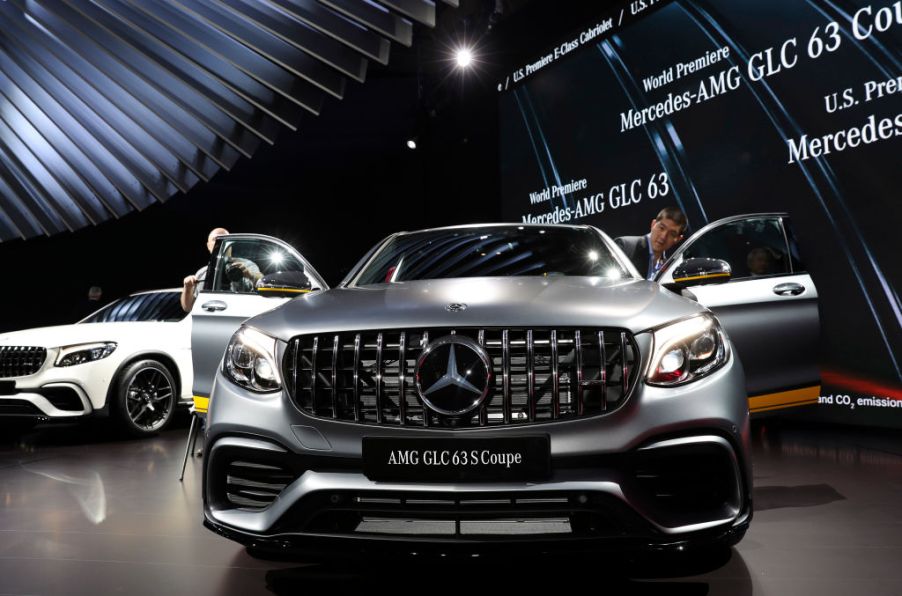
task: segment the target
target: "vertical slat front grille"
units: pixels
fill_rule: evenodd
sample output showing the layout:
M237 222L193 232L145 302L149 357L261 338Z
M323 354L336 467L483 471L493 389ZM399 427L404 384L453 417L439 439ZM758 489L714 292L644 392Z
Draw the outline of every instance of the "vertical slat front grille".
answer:
M292 398L301 411L319 417L369 424L446 428L461 428L539 423L600 415L618 408L625 402L638 378L639 353L631 334L622 330L604 329L436 329L367 331L297 337L290 344L283 364ZM453 334L468 337L485 349L492 363L492 386L482 406L463 416L444 416L424 407L416 388L416 364L429 340Z
M26 376L34 374L40 370L46 359L47 353L46 349L42 347L22 346L2 346L0 349L0 378L8 378Z

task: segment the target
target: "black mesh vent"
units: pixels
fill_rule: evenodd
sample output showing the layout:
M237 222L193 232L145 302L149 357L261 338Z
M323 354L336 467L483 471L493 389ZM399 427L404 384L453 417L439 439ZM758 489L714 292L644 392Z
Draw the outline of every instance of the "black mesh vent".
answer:
M295 480L297 475L282 466L272 463L263 463L239 460L234 460L227 466L226 491L226 497L231 504L241 509L260 510L265 508L273 502L286 486Z
M53 406L60 410L69 411L82 411L84 406L76 390L70 387L45 387L40 390L40 394L44 396Z
M459 428L537 423L599 415L621 407L638 378L638 350L630 332L614 329L441 329L370 331L302 336L292 340L284 360L284 370L290 394L299 409L315 416L369 424ZM461 417L442 416L424 407L415 387L415 370L417 359L431 340L455 333L472 339L484 347L492 361L494 379L488 397L478 411Z
M376 491L370 492L325 491L312 494L298 504L281 520L277 531L297 531L332 534L392 534L402 536L416 535L458 539L491 539L497 537L508 540L517 537L540 536L544 538L610 537L653 532L649 525L620 501L608 495L586 492L516 493L427 493Z
M44 416L44 413L30 402L25 400L11 399L0 400L0 416Z

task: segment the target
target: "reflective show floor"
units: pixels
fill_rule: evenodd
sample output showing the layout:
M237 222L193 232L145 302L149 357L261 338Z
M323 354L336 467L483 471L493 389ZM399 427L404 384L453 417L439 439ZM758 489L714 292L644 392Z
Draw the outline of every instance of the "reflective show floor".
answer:
M603 594L748 595L902 594L902 433L769 422L755 427L755 517L748 535L736 548L714 557L621 564L602 556L577 561L532 559L513 562L456 561L423 563L413 560L360 568L255 560L243 548L204 529L201 524L199 459L190 460L184 484L177 481L188 428L184 425L147 441L122 440L96 427L40 428L15 443L0 436L0 594L205 594L308 593L321 588L372 592L383 589L417 594L497 587L507 591L545 589L573 591L593 586Z

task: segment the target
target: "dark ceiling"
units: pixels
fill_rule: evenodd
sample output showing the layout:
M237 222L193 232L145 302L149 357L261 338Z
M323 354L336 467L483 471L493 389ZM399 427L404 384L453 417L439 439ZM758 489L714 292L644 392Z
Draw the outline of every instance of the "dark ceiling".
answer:
M105 301L141 289L176 286L206 261L205 240L209 229L221 225L235 232L255 232L278 236L298 246L330 283L336 283L370 245L396 230L500 219L497 142L496 82L511 63L576 27L603 6L587 7L578 2L565 10L557 3L539 0L505 1L463 0L458 8L439 4L435 29L415 25L411 47L394 44L388 66L370 65L365 84L349 82L342 101L327 101L318 117L302 116L295 132L283 127L272 146L263 144L252 159L239 158L230 171L215 172L211 179L165 201L92 227L53 236L0 243L0 259L25 276L25 284L9 284L4 301L9 307L0 313L0 330L69 322L75 304L83 302L90 285L102 286ZM453 49L464 42L476 48L476 67L465 73L453 68ZM418 148L410 151L405 142L415 136Z

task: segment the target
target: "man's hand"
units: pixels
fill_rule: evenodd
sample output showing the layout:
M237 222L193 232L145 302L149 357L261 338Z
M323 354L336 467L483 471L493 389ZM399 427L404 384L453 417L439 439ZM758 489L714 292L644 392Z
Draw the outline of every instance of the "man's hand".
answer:
M245 277L249 277L249 269L245 263L235 261L229 264L228 269L231 270L236 270L240 272Z
M182 309L186 312L190 312L193 306L195 299L195 291L198 281L196 275L189 275L183 279L183 288L180 297L180 302Z
M239 261L235 261L228 266L228 270L236 270L240 272L242 276L251 282L254 283L262 277L262 274L256 266L254 265Z

